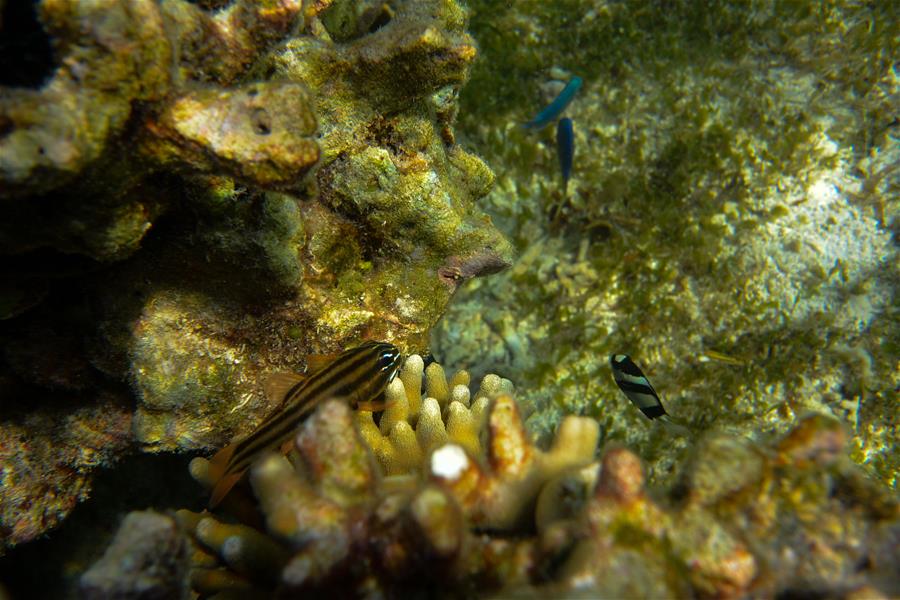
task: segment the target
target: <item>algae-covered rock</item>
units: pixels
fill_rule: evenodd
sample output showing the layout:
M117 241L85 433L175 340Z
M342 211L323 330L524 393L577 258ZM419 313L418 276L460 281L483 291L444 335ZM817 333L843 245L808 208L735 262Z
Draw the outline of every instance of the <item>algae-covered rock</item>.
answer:
M141 316L130 324L132 335L116 336L130 357L130 373L142 399L137 439L153 449L190 448L226 442L228 435L248 427L270 406L261 395L261 381L269 370L298 369L306 352L332 350L362 336L394 341L405 347L424 347L426 334L462 280L500 270L510 258L510 248L478 210L473 201L488 191L493 177L484 164L444 138L450 117L433 112L430 97L464 81L472 47L462 29L464 13L450 3L436 3L435 15L417 3L402 6L382 29L342 45L321 37L300 36L275 47L255 68L312 91L309 110L318 116L320 158L316 172L316 194L314 202L252 191L226 179L196 179L188 198L201 218L194 235L212 264L193 263L194 273L166 274L139 299ZM158 122L177 137L157 148L162 156L180 148L189 169L229 171L222 143L193 139L175 123L182 109L175 108ZM265 94L287 94L291 87L268 89L261 85L238 92L240 100L210 95L211 108L228 101L229 111L260 101ZM296 190L303 188L302 177L277 168L270 172L285 179L275 182L263 174L234 173L245 182ZM113 290L107 296L115 312L132 313L139 308ZM422 71L415 75L416 93L397 93L395 83L407 79L410 65ZM458 262L470 265L464 276L448 280L440 269ZM185 251L160 247L157 259L174 266ZM237 223L249 224L255 243L234 234ZM134 283L149 276L136 264L125 277ZM195 350L182 328L197 331ZM163 304L151 289L167 287ZM447 52L460 54L460 61L449 61ZM238 160L241 169L252 168L247 160ZM248 276L235 279L235 267ZM275 136L277 120L268 124ZM283 106L266 109L276 114Z
M187 567L187 538L173 517L149 511L129 513L125 518L104 556L82 575L79 584L80 597L87 599L100 598L114 598L122 600L145 600L187 598L188 594Z
M149 125L153 136L147 143L152 154L164 164L220 175L225 174L264 188L289 188L302 185L304 176L319 160L319 148L314 137L317 127L309 91L296 83L269 82L251 84L231 90L212 89L188 93L167 106L157 121Z
M3 22L4 34L28 30L19 43L53 42L45 80L11 79L0 91L0 248L10 274L0 290L0 337L12 343L25 320L39 331L73 324L41 308L69 304L80 311L67 344L56 345L56 335L30 337L27 344L10 343L3 356L10 368L38 386L54 387L70 366L88 358L88 384L128 383L137 399L132 435L144 451L189 450L219 446L252 428L280 401L263 396L263 382L272 371L303 371L307 354L337 351L368 337L392 341L406 350L426 348L428 332L463 281L503 269L512 259L511 247L476 205L494 182L490 168L456 143L453 131L458 96L476 52L465 29L468 10L453 0L369 4L344 16L348 3L139 1L37 0L11 22ZM16 408L40 414L40 402ZM112 444L103 451L114 455L122 446Z
M14 378L4 374L0 379L4 389L1 396L3 408L0 424L0 476L3 484L0 488L0 556L8 548L34 539L60 523L78 503L89 497L94 470L111 464L132 445L131 429L132 409L120 393L109 391L96 392L92 395L51 393L44 389L23 385Z

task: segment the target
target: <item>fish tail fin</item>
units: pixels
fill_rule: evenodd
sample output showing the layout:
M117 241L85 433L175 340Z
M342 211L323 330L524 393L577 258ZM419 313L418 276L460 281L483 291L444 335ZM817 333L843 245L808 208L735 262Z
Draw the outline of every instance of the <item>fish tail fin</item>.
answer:
M241 473L228 473L228 467L236 449L236 443L231 443L221 449L209 459L209 464L208 471L210 480L214 482L212 494L209 505L213 509L222 499L240 478Z
M241 471L228 474L218 480L213 488L211 496L208 505L210 509L214 509L227 495L231 490L243 476L244 471Z
M225 474L236 449L236 443L230 443L216 452L209 460L209 476L214 481L222 478Z
M687 427L671 418L667 413L657 418L666 428L668 430L673 434L685 437L692 435L691 431Z

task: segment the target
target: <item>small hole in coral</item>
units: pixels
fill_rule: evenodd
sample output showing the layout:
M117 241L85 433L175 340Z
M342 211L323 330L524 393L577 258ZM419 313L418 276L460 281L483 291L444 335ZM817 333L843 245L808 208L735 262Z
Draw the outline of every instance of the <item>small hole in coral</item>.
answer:
M3 138L9 135L15 129L15 125L12 119L4 115L0 115L0 138Z
M233 0L188 0L189 4L194 4L204 9L209 10L216 10L224 8L231 4Z
M258 108L253 111L251 118L254 131L260 135L269 135L272 130L268 114L263 108Z
M392 18L391 11L387 5L382 5L372 17L369 17L372 19L367 28L368 33L373 33L378 30L389 24Z

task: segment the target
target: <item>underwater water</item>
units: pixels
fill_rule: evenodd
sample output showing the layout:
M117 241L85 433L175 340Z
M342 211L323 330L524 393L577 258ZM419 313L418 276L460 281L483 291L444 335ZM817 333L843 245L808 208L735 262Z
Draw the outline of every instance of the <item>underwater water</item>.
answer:
M498 597L667 598L671 597L886 598L900 596L900 325L898 239L900 200L900 4L893 2L686 2L431 0L0 0L0 539L0 598Z

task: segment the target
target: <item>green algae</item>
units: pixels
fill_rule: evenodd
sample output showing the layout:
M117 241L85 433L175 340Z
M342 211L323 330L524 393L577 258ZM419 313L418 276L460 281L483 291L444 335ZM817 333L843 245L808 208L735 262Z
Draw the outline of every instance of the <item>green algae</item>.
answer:
M892 232L896 230L898 176L891 167L900 155L892 104L900 95L894 64L900 54L896 7L828 3L721 5L713 7L681 2L637 7L622 3L518 3L513 7L473 1L472 30L483 54L461 96L460 133L501 175L486 204L497 225L509 234L522 256L506 274L472 285L451 309L434 336L436 352L444 361L465 364L471 355L524 386L523 400L536 408L529 424L545 436L566 412L596 416L607 438L640 448L654 478L666 479L685 443L645 420L613 386L605 358L614 351L633 354L649 375L669 412L699 432L717 428L757 436L762 432L782 431L804 411L820 411L840 417L855 433L854 443L867 448L854 455L895 486L897 429L885 415L896 410L896 355L886 350L897 331L896 311L891 307L898 280ZM562 197L550 133L525 134L520 127L540 105L547 78L561 80L579 74L586 84L566 113L575 121L577 158L567 199ZM842 347L858 348L870 372L863 387Z

